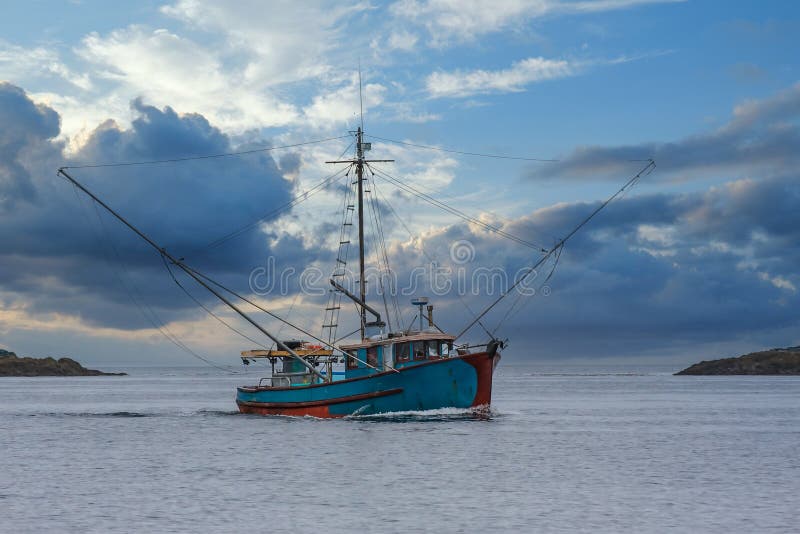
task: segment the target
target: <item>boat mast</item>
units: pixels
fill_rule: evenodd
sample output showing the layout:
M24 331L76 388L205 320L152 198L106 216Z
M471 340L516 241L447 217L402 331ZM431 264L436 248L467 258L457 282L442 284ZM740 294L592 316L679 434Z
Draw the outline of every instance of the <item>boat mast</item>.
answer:
M356 173L358 185L357 195L358 199L358 223L359 257L359 294L362 304L360 307L360 326L361 338L365 339L366 315L366 291L365 268L364 224L363 191L363 168L364 164L362 140L363 131L360 125L357 131L357 144Z
M363 204L363 167L364 163L363 150L363 95L360 57L359 57L359 84L360 124L357 132L356 169L356 173L358 184L358 205L359 259L359 290L361 302L360 313L360 325L361 339L365 339L366 317L366 295L365 262L364 230L363 217L364 213Z
M342 160L326 161L326 163L332 164L347 163L355 166L356 171L357 189L358 215L359 261L359 293L360 301L355 300L348 292L344 294L356 302L360 312L360 331L362 340L366 338L367 312L371 310L366 303L365 256L364 229L363 172L364 166L370 163L378 163L391 162L395 160L366 160L363 153L371 149L371 143L363 143L363 136L364 132L363 125L363 100L361 70L359 63L359 88L360 110L360 124L356 132L356 157L351 160ZM379 314L377 321L369 325L382 326Z

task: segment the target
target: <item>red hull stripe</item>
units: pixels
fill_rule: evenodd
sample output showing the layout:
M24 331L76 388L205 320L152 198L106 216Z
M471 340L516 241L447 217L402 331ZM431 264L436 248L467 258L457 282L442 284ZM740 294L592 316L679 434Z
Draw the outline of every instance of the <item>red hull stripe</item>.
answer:
M253 414L265 416L286 416L299 417L308 416L320 418L340 418L346 414L331 414L329 406L321 406L295 409L291 408L284 409L276 408L262 408L248 407L240 405L240 413Z
M247 401L236 401L240 408L244 407L262 409L290 409L319 407L324 406L387 396L402 393L403 388L396 388L394 389L380 391L322 400L298 402L283 402L267 403Z

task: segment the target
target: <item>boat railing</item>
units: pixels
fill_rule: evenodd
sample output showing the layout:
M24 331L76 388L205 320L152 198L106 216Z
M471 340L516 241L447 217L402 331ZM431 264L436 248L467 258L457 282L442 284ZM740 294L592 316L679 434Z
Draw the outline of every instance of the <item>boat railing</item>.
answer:
M269 381L268 387L272 387L291 386L292 382L290 376L273 376L269 377L264 377L259 380L259 387L265 387L265 381Z
M259 387L264 387L264 381L270 381L270 384L266 387L284 387L288 386L309 384L313 382L313 375L307 372L302 371L298 372L293 372L281 373L268 377L261 378L259 382Z
M491 341L486 343L473 344L469 344L465 343L454 347L457 352L457 354L461 356L470 354L476 351L481 352L476 349L490 350L492 343Z

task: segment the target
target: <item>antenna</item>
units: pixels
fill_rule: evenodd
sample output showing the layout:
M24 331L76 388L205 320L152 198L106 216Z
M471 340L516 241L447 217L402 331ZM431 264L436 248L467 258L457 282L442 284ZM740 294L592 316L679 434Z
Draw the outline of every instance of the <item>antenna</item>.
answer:
M360 124L362 132L364 128L363 117L363 105L362 84L361 61L359 56L359 64L358 68L359 80L359 88L360 110Z

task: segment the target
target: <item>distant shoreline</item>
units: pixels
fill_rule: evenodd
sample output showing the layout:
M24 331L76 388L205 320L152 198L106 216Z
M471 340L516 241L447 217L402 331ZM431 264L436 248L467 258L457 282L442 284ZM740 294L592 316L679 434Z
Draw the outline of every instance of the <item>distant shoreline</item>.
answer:
M18 357L14 352L0 351L0 377L23 377L56 376L68 377L73 376L124 376L128 373L109 373L86 368L73 359L64 357L57 360L51 357L42 358Z
M674 374L677 375L800 375L800 346L794 347L778 348L746 354L738 357L720 359L711 361L702 361Z

